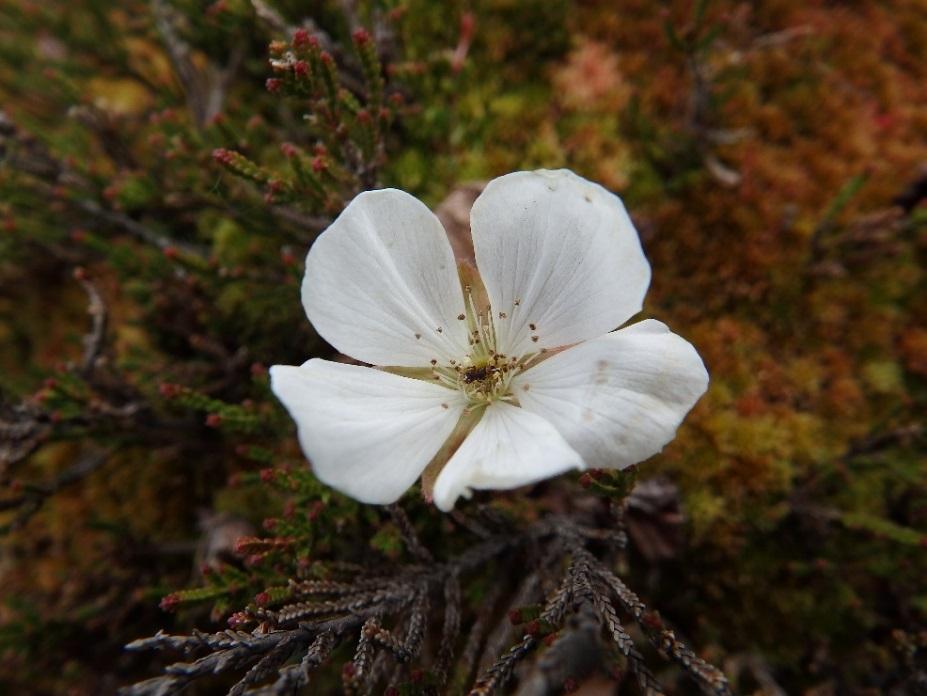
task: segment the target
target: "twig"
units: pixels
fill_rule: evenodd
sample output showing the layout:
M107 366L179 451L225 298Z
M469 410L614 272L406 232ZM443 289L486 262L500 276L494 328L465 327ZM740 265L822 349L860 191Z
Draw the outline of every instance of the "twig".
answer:
M419 539L412 523L403 509L397 504L387 506L387 510L400 532L407 548L414 558L421 562L428 563L433 562L434 559L430 552L424 547Z
M86 293L89 300L88 314L92 317L92 327L90 332L83 337L84 350L79 370L81 376L88 377L94 369L98 359L102 355L108 315L106 306L96 286L81 273L75 273L76 278Z
M74 464L46 484L24 484L22 496L0 500L0 510L9 510L19 508L17 514L10 523L0 528L0 534L8 533L24 526L28 521L42 506L48 498L65 488L82 480L101 466L109 459L114 450L106 450L88 454L80 458Z

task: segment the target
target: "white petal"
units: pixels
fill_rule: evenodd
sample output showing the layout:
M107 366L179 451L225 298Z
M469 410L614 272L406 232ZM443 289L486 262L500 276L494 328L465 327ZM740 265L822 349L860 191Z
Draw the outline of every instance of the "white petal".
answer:
M623 468L643 460L658 452L672 439L680 422L708 387L708 373L694 347L658 321L647 320L568 349L517 376L513 381L513 390L523 408L549 420L584 459L587 466L595 468Z
M471 212L471 224L477 264L492 304L500 353L520 355L542 348L558 347L597 337L618 327L640 310L650 279L650 269L632 223L619 197L567 170L518 172L492 180L476 201Z
M457 317L464 312L464 301L453 253L441 223L425 205L407 193L392 188L361 193L317 239L308 253L301 295L305 310L316 331L339 351L367 363L394 366L426 366L432 358L446 363L449 358L460 359L467 351L467 328Z
M380 504L393 503L418 477L452 431L465 406L465 400L460 393L440 386L370 368L313 359L299 367L276 365L270 369L272 390L285 406L297 424L300 443L316 474L321 481L362 502Z
M434 489L434 502L443 512L452 509L458 497L462 495L469 497L473 489L508 489L530 484L575 468L583 468L582 460L550 423L539 417L522 409L503 402L495 402L487 407L483 417L439 474Z

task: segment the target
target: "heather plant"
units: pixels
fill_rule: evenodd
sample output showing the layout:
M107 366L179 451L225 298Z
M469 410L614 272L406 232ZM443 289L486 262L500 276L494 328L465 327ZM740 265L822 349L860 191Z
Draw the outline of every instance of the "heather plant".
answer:
M466 3L250 0L11 1L0 9L0 683L11 693L502 693L918 693L927 680L927 495L923 415L927 401L925 255L927 18L916 3L670 3L477 0ZM469 212L486 181L515 170L565 168L622 196L654 274L642 316L663 319L696 348L710 375L709 388L662 453L634 467L570 472L514 491L480 490L445 513L434 508L427 478L391 505L364 504L321 482L303 456L292 419L271 390L269 367L319 358L351 363L316 333L299 300L306 253L360 193L389 186L411 192L438 212L457 259L471 257Z

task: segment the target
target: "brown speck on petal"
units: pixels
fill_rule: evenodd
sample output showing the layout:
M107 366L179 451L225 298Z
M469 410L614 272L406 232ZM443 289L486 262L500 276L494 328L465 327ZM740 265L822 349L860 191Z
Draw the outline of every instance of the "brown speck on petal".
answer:
M536 342L539 340L539 336L535 335L533 336L531 336L531 338L532 342Z
M414 333L416 340L420 340L422 336L420 333Z
M536 324L532 323L529 324L529 329L532 331L536 330Z
M465 320L465 314L462 313L457 316L458 321L459 320Z

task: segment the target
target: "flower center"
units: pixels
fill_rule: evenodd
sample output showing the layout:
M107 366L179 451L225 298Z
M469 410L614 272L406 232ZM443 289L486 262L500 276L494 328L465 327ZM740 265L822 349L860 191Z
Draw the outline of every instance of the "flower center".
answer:
M511 391L511 382L514 376L525 368L535 354L518 357L498 353L494 321L489 307L485 312L478 312L470 286L464 286L467 303L467 312L458 316L458 320L467 322L470 350L467 356L460 361L451 360L449 365L439 365L433 360L432 371L434 378L444 385L461 391L466 395L471 406L484 406L496 400L516 401ZM506 320L507 314L500 313L499 320Z

